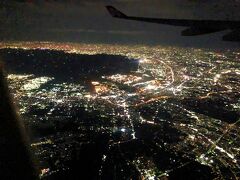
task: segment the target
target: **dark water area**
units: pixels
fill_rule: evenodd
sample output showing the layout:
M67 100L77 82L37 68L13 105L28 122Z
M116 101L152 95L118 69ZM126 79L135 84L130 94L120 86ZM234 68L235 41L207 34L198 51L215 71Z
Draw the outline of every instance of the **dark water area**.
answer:
M227 101L219 98L215 98L217 99L210 99L204 100L188 99L183 101L183 104L187 106L190 110L191 109L196 112L210 116L214 118L219 119L228 123L234 123L238 121L239 119L240 113L233 110L227 109L229 108L224 108L226 102ZM240 98L239 94L236 98Z
M58 81L68 81L82 79L95 79L99 78L104 75L109 75L119 73L128 73L132 71L136 71L138 67L138 61L129 61L129 59L120 55L110 55L104 54L90 55L84 54L82 55L66 53L62 51L52 50L42 50L38 49L34 50L12 49L1 49L0 54L3 59L6 59L5 64L6 68L9 73L20 74L33 74L36 76L47 76L54 77Z

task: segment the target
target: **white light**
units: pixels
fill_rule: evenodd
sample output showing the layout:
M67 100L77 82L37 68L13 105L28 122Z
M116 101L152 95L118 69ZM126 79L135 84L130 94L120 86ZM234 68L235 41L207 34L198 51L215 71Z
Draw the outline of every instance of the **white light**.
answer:
M126 132L126 129L125 128L121 128L120 131L122 132Z
M145 89L150 90L156 89L156 86L152 85L147 85L145 88Z

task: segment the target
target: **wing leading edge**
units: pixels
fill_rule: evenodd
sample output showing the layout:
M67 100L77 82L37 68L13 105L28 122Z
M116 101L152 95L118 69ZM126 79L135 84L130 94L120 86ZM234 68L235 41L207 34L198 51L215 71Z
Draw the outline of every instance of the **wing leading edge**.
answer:
M200 20L180 19L172 19L156 18L140 17L128 16L115 8L112 6L106 6L107 9L111 15L111 16L115 18L119 18L129 20L141 21L145 22L162 24L169 25L177 26L188 27L188 28L182 31L182 35L185 36L191 36L207 34L229 29L234 31L230 32L233 34L236 34L236 32L239 32L240 26L240 21L233 21L213 20ZM223 38L223 40L229 40L229 38ZM231 41L234 41L234 38L231 38ZM238 38L235 40L238 41ZM235 35L231 35L231 37L233 36Z

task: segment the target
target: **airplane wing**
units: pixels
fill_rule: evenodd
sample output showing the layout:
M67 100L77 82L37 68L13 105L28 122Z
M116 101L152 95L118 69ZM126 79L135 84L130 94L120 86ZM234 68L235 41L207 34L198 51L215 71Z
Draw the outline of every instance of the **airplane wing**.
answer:
M128 16L118 10L112 6L106 6L107 9L111 15L111 16L115 18L119 18L129 20L141 21L153 23L163 24L177 26L188 27L186 30L182 31L182 35L185 36L192 36L205 34L212 33L228 29L235 29L240 28L240 21L231 21L211 20L199 20L179 19L172 19L156 18L140 17Z
M8 85L6 81L5 74L2 63L0 61L0 108L0 138L1 136L0 145L0 158L1 166L0 175L1 179L38 179L38 171L35 166L33 158L31 153L27 136L23 123L18 116L15 110L15 108L10 96Z

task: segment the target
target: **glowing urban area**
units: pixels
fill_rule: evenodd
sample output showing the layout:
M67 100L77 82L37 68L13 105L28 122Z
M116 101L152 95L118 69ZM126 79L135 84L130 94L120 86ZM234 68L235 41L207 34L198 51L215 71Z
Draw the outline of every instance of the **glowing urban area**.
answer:
M70 172L74 174L81 173L89 179L113 179L117 177L124 179L152 179L169 178L176 179L184 174L189 179L200 176L204 179L238 179L240 175L240 92L240 50L213 50L160 46L89 44L43 42L18 42L2 43L0 45L0 52L5 64L9 86L19 112L29 133L32 147L40 168L40 178L57 177L66 175Z

